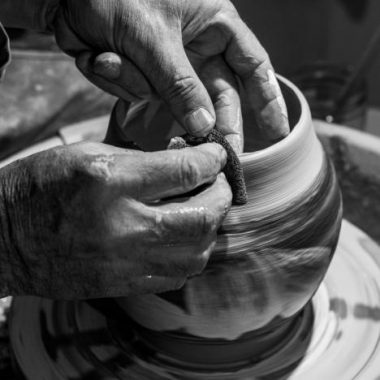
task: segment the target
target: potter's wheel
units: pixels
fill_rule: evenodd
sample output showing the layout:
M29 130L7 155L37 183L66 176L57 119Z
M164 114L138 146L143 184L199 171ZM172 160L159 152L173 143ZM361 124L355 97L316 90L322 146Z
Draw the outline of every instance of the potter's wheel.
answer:
M380 248L365 234L351 224L344 221L337 251L324 281L312 301L293 321L282 342L261 356L227 365L218 371L206 365L197 367L161 354L148 346L140 335L128 321L122 327L119 322L112 321L85 303L61 302L29 297L19 298L14 301L11 322L11 339L15 357L21 371L27 380L132 379L255 379L285 379L298 380L343 379L377 379L380 372ZM113 311L108 309L108 314L112 315Z

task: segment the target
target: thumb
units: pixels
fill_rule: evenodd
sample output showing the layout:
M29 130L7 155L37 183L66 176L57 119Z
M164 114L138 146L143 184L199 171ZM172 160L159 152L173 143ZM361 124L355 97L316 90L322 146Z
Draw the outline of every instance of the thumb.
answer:
M197 75L188 58L182 45L171 44L170 46L163 46L162 41L159 50L153 54L153 61L142 63L141 68L157 92L167 104L175 117L178 121L189 134L199 137L207 135L214 127L216 118L213 104L205 87Z

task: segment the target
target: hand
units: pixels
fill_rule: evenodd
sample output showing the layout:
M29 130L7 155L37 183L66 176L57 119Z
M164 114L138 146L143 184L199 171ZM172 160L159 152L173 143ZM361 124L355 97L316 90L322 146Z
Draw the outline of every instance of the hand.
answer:
M208 144L179 151L167 151L148 153L121 149L98 143L81 143L74 145L55 148L14 163L1 170L2 208L0 214L1 236L0 246L2 255L0 284L8 283L8 292L13 295L35 295L54 298L77 299L123 296L135 293L160 292L181 287L188 276L201 272L207 261L216 239L216 232L229 208L231 200L230 189L221 170L226 162L226 153L218 144ZM164 197L177 197L203 184L211 184L196 195L174 200L161 201Z
M77 66L91 81L106 90L128 101L151 97L157 94L164 99L177 119L188 132L197 136L205 135L216 125L228 138L237 151L242 149L242 122L237 78L242 82L259 124L271 140L286 136L289 131L286 107L271 64L267 54L256 38L244 23L231 3L227 0L72 0L64 0L58 8L53 26L58 43L63 50L77 58Z

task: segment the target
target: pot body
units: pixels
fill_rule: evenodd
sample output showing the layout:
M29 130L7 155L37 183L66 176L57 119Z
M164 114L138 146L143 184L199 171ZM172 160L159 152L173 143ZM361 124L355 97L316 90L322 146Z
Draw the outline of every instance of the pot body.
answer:
M245 118L245 152L240 157L248 191L248 203L243 206L233 206L218 233L217 243L206 268L202 274L189 279L182 289L162 294L140 295L119 300L120 304L131 318L140 325L155 332L189 334L196 337L211 339L233 340L297 314L309 301L322 281L333 255L338 239L342 214L341 197L334 170L316 136L308 106L302 94L288 80L282 79L281 84L288 109L292 131L289 136L276 144L260 149L263 145L255 132L254 123ZM155 123L155 130L160 130L162 110L157 106L141 104L130 109L123 125L123 132L141 144L146 138L144 134L149 128L148 124ZM181 134L177 130L167 127L167 122L161 132L166 128L167 136ZM119 122L124 112L120 107L112 122ZM165 146L166 142L162 141L157 147Z

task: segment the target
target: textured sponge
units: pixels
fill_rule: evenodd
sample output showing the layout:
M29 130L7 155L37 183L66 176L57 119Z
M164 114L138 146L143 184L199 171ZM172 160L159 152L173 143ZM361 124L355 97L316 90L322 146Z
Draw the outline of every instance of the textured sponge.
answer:
M199 144L215 142L223 146L227 153L227 162L224 169L224 172L229 183L233 194L233 203L237 205L242 205L247 203L247 194L243 171L241 165L240 161L237 155L222 133L215 129L213 129L209 135L201 138L197 138L189 135L185 135L181 137L176 137L171 140L168 149L181 149L186 147L199 145Z

